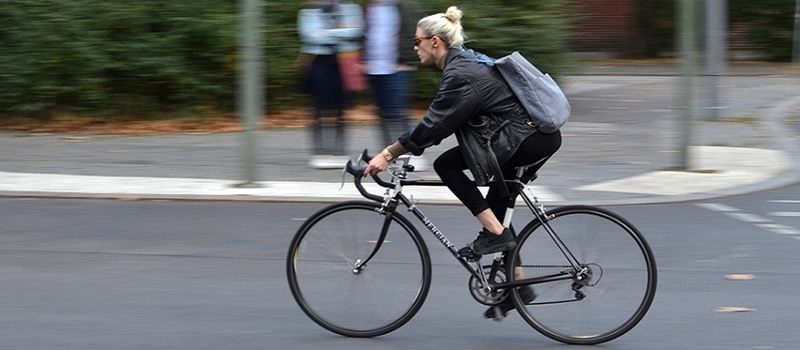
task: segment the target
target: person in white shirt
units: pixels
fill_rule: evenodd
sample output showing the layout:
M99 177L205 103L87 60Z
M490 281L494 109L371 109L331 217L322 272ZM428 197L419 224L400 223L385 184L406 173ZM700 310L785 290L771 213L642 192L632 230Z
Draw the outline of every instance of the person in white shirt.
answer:
M409 114L412 100L411 94L416 75L416 66L420 62L412 46L417 23L421 13L414 0L370 0L367 5L364 47L364 68L380 117L382 140L383 144L389 144L410 127ZM423 159L416 159L411 162L416 165L418 170L423 170L427 165Z
M337 60L337 53L356 51L360 49L363 35L363 10L361 6L345 0L310 0L305 8L298 12L298 32L302 44L301 53L313 57L305 73L304 92L310 95L314 106L314 119L311 136L313 147L313 155L309 162L313 168L340 168L346 160L346 127L344 117L347 96L342 85L342 80Z

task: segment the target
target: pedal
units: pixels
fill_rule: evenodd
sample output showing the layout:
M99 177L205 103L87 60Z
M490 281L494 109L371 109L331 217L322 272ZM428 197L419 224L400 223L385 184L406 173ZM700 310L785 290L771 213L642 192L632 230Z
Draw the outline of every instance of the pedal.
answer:
M505 314L504 314L502 309L500 305L491 306L494 313L494 315L492 319L497 322L501 322L505 318Z
M475 253L470 250L467 251L469 252L459 252L459 256L464 258L469 262L475 262L479 261L482 257L482 255L475 254Z
M463 258L464 258L469 262L475 262L480 260L482 256L483 255L475 254L475 252L468 246L462 248L458 251L458 255Z

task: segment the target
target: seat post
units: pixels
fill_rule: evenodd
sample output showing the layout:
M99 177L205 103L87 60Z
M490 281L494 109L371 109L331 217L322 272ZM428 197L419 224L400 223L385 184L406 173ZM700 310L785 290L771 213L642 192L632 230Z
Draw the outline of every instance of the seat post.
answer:
M515 176L512 182L507 182L506 185L509 189L509 194L506 213L503 219L503 226L509 228L512 220L514 208L515 208L517 198L522 190L522 186L520 184L520 180L528 166L521 166L516 168Z

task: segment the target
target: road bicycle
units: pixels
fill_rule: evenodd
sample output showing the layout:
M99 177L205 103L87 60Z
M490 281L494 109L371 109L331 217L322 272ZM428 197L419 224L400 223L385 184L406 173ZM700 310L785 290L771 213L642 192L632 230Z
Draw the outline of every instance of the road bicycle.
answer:
M511 195L503 224L514 232L518 244L510 251L491 254L488 262L481 262L485 257L461 257L455 246L403 191L404 186L444 186L440 180L408 179L408 173L414 171L407 156L400 157L389 166L391 180L386 181L375 175L371 176L377 186L385 188L384 195L369 193L362 183L364 168L361 164L371 158L365 150L356 162L350 161L345 166L360 194L368 200L351 200L330 205L316 212L303 223L292 240L287 257L287 275L291 292L302 310L315 322L331 332L350 337L375 337L394 331L409 321L420 309L428 294L432 277L432 263L426 244L416 227L399 210L402 204L439 241L468 272L468 290L478 303L496 307L509 297L522 318L537 331L554 340L569 344L599 344L622 336L641 321L652 304L656 292L657 274L655 258L645 238L628 220L606 209L584 205L570 205L547 210L527 186L536 176L526 174L527 167L518 167L515 179L505 180ZM532 213L531 221L517 232L509 226L518 196ZM535 297L524 301L520 291L523 286L533 287Z

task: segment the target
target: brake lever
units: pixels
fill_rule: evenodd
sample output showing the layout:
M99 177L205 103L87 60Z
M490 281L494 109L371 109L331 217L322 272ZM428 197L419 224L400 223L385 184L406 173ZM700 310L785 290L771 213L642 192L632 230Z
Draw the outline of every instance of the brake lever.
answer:
M340 192L343 188L345 182L345 178L347 173L347 163L345 163L345 164L342 171L341 181L339 190Z
M343 188L345 181L346 174L348 173L347 170L349 162L348 162L343 166L341 181L339 190L340 192ZM362 161L365 153L361 153L356 160L356 164L360 164Z

